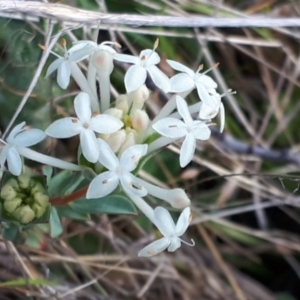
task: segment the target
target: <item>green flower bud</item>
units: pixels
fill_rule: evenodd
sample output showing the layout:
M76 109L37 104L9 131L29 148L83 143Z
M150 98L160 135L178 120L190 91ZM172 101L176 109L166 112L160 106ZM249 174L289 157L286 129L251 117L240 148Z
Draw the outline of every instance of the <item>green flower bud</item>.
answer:
M44 191L44 188L41 183L37 182L32 188L31 190L31 194L33 195L38 192L43 193L44 193L45 189Z
M35 193L33 197L34 197L34 202L43 207L47 207L49 202L49 197L46 195L42 193L38 192L36 193Z
M23 174L19 176L18 176L17 180L18 180L19 187L22 189L30 189L32 187L33 183L33 181L30 176L26 175L27 174Z
M17 193L13 187L14 186L10 185L8 182L2 187L0 195L4 200L10 200L14 199L17 195Z
M21 223L26 224L30 222L35 218L35 214L33 210L28 206L30 205L24 205L18 208L17 208L13 214L18 220Z
M22 204L22 199L18 197L15 198L10 200L5 200L3 205L5 210L10 213L14 212L16 209L17 208Z
M34 211L36 219L37 218L39 218L45 213L46 209L47 206L44 207L39 205L36 203L35 202L32 206L32 210Z

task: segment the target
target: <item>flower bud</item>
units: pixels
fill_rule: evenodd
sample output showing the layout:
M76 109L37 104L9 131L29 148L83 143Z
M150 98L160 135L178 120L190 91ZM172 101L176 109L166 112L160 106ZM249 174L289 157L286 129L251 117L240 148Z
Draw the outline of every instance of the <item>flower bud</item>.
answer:
M121 147L119 151L120 154L124 152L125 150L131 146L135 145L136 143L135 135L133 130L132 130L128 132L124 142Z
M14 199L17 195L17 193L10 183L9 182L10 180L2 187L0 195L4 200L10 200Z
M167 194L168 202L171 206L178 209L182 209L190 205L190 200L184 191L185 190L183 190L179 188L174 188L176 189L169 190Z
M121 109L115 108L111 108L107 110L106 109L105 114L115 117L119 119L121 119L123 115L123 111Z
M128 93L128 96L129 98L132 102L132 107L131 111L133 111L137 109L142 109L146 100L148 99L150 94L149 91L145 85L143 85L138 89L132 92Z
M18 176L17 181L18 179L18 184L21 189L27 189L32 187L33 183L30 176L29 176L25 174L20 174L22 175Z
M116 108L117 108L123 111L123 114L127 114L129 110L129 100L127 95L120 95L116 100Z
M94 66L97 70L99 72L104 73L109 75L112 71L114 66L113 65L113 61L112 54L107 51L101 50L97 50L92 56L91 61Z
M109 145L113 151L114 153L118 152L121 146L125 141L127 135L124 129L122 129L112 134L111 133L109 137L106 141Z
M24 205L18 208L17 208L13 214L18 220L20 222L24 224L26 224L30 222L35 218L35 214L33 210L31 209L29 205Z
M39 206L37 203L34 203L32 206L32 210L34 211L35 215L36 218L40 218L45 212L46 211L46 207Z
M142 132L146 130L148 128L149 124L149 117L147 113L143 110L138 109L134 111L132 115L132 127L138 132Z
M31 191L31 195L35 195L34 194L39 192L41 193L44 193L45 189L44 191L44 188L41 183L37 182L32 188Z
M10 213L14 212L18 206L19 207L22 203L22 199L18 197L15 198L10 200L5 200L3 206L6 211Z

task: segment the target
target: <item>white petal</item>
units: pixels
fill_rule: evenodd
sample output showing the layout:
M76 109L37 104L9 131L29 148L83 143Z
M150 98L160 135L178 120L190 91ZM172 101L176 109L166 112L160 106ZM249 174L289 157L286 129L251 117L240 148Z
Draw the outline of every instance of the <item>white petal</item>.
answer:
M68 138L76 135L80 133L83 128L81 122L76 118L68 117L61 119L57 120L50 125L46 130L45 133L49 136L57 138Z
M135 176L130 173L126 173L121 176L120 175L120 179L122 187L126 193L130 195L134 195L139 197L143 197L147 195L147 191L144 186L141 185Z
M152 66L147 66L147 68L146 68L150 75L155 85L165 92L169 92L170 88L170 80L159 68L154 65L150 65Z
M145 60L147 66L151 65L155 65L159 63L160 62L160 58L158 54L154 51L149 49L148 49L141 51L141 52L139 56L142 63L144 60L143 58L145 58Z
M169 212L169 211L164 208L159 206L154 209L154 214L155 224L159 230L165 237L169 237L175 234L175 225L173 220Z
M187 229L189 225L190 221L191 214L190 207L186 207L181 213L176 225L176 235L179 236L183 235Z
M176 99L177 109L179 113L182 117L187 126L190 126L188 125L192 124L193 120L190 114L187 103L186 102L182 97L178 96L176 96Z
M69 60L73 62L78 62L86 58L91 54L92 54L95 49L95 46L92 44L88 45L90 44L81 45L78 43L68 50L69 56Z
M178 74L170 78L170 92L175 93L183 92L191 90L195 87L195 85L194 81L189 75L180 73L182 74Z
M25 130L17 135L14 140L14 143L19 146L24 147L29 147L38 143L43 140L46 136L46 135L42 130L36 129L27 129L29 130Z
M8 144L12 144L13 143L16 136L17 135L24 130L23 129L23 128L26 124L26 122L21 122L21 123L15 126L10 133L7 138L7 140Z
M172 237L170 240L170 244L168 248L169 253L170 252L173 252L177 250L181 245L181 243L180 239L176 237Z
M65 60L59 65L57 73L57 82L59 86L63 89L66 89L69 84L70 80L71 70L69 63L70 62Z
M138 252L138 256L141 257L150 257L159 253L163 251L169 246L170 242L169 238L164 237L148 245Z
M0 155L0 167L3 172L4 169L4 165L7 159L7 153L10 147L9 145L5 145L1 150Z
M83 129L80 134L80 143L84 157L90 162L95 163L99 158L99 156L100 152L99 147L95 133L90 129Z
M211 100L211 94L210 96L203 84L199 83L197 84L196 85L198 94L200 98L205 104L214 108L215 106L213 102Z
M187 74L191 77L193 77L195 73L194 71L180 63L172 60L167 60L167 62L172 68L176 70Z
M225 111L223 103L221 101L220 106L220 132L223 132L225 124Z
M199 118L203 120L208 120L214 118L218 112L218 107L212 107L207 105L203 102L200 108L199 114Z
M101 44L98 46L99 51L100 50L103 50L108 52L112 54L118 53L110 46Z
M16 176L18 176L21 174L22 170L22 161L20 156L18 152L15 147L10 147L7 152L7 158L8 168L11 173Z
M171 138L180 138L186 135L187 133L186 125L180 120L173 118L165 118L158 121L152 125L153 129L163 136Z
M88 94L84 92L81 92L75 97L74 102L74 106L76 114L81 122L82 124L87 123L89 123L90 120L92 115L91 106L91 102L90 98Z
M135 56L118 53L114 53L116 54L113 54L113 59L117 60L118 61L129 63L135 64L139 64L140 62L140 58Z
M95 131L99 133L106 134L110 134L115 132L122 128L124 123L117 118L116 117L105 114L100 114L91 118L90 123L91 128Z
M194 136L197 140L207 140L210 138L211 134L211 132L207 124L203 122L195 121L195 127L193 124L193 127L191 131Z
M122 170L125 170L129 172L133 171L137 166L141 157L145 155L146 155L148 147L147 143L142 145L135 145L130 147L123 152L120 159L120 163Z
M57 69L58 69L58 68L64 60L64 58L58 58L52 62L49 66L47 70L45 78L46 77L47 77L51 74Z
M188 133L186 136L181 148L180 153L180 166L183 168L188 165L191 161L193 157L195 151L196 145L196 140L193 134L192 133Z
M206 89L216 89L217 87L217 83L210 77L206 75L198 74L196 78L196 84L199 83L204 85Z
M126 72L124 80L125 86L127 93L131 92L141 87L145 82L147 74L146 69L145 69L138 65L133 65Z
M98 142L100 154L99 155L99 162L105 167L109 170L114 171L119 167L119 161L115 154L112 150L110 146L103 140L98 138L97 140Z
M116 189L119 183L119 178L116 174L116 173L111 171L107 171L105 172L100 174L93 179L90 184L87 191L87 196L86 194L87 199L96 198L100 198L104 197L108 195Z

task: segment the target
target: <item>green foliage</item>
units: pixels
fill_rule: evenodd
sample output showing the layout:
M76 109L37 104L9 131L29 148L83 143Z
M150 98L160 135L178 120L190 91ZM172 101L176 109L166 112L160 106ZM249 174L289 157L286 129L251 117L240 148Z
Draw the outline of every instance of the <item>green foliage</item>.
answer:
M50 234L52 238L58 237L63 231L63 228L57 211L55 207L52 206L51 208L50 219L49 218L50 226Z

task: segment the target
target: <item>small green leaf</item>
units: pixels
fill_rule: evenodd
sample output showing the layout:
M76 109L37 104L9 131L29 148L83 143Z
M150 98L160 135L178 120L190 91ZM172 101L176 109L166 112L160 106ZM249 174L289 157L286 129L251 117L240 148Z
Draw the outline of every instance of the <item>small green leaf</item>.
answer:
M19 226L17 226L17 225L13 223L9 223L7 228L4 229L3 238L6 240L13 241L15 239L17 235L19 230Z
M56 285L58 284L52 281L41 279L17 279L15 280L8 281L6 282L0 283L0 287L15 286L20 286L37 285Z
M70 219L79 220L89 220L90 218L89 214L88 213L84 213L76 211L69 206L57 206L56 208L57 212L60 217L65 217Z
M46 180L48 187L50 183L50 182L53 172L53 168L50 166L44 166L42 170L43 174L46 176Z
M56 209L55 207L51 207L50 217L49 222L50 220L50 234L52 238L57 237L63 232L63 230L61 222Z
M118 214L136 214L136 209L132 202L126 197L121 195L111 195L106 197L94 199L87 199L83 198L73 202L69 204L73 209L81 213L86 213L93 214L97 213Z

